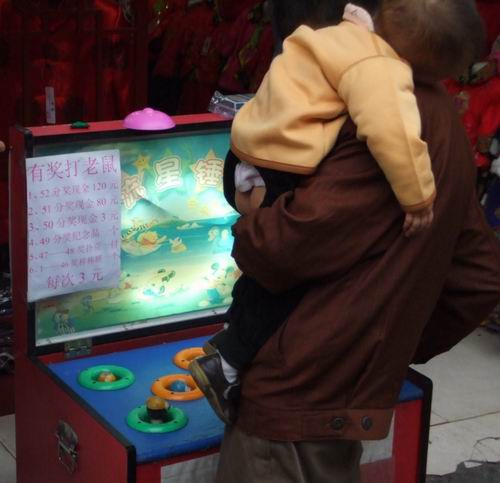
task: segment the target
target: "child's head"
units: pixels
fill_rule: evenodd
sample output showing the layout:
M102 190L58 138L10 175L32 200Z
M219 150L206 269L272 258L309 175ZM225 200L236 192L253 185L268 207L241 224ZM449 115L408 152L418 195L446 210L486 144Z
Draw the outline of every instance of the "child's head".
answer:
M439 80L462 73L480 55L484 45L484 25L476 9L474 0L384 0L376 18L377 29L384 38L393 46L400 56L409 61L412 66L417 79L427 81Z

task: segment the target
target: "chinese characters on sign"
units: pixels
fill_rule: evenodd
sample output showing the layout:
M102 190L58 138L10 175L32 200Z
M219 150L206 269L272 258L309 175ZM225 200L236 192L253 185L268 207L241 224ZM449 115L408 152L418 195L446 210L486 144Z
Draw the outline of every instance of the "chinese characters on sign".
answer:
M162 159L157 162L154 167L157 175L156 182L157 191L162 192L166 190L181 186L182 182L181 159L175 155Z
M28 298L30 302L58 295L91 289L115 287L119 285L120 269L121 183L120 154L118 150L92 152L32 158L26 159L28 223Z
M198 160L192 168L197 184L197 189L200 191L207 188L222 188L222 183L224 163L222 159L216 157L215 153L211 149L206 157Z
M122 194L125 207L129 210L133 208L139 200L146 197L147 193L145 188L143 184L144 173L142 171L136 175L129 175L124 172L122 176L121 187Z

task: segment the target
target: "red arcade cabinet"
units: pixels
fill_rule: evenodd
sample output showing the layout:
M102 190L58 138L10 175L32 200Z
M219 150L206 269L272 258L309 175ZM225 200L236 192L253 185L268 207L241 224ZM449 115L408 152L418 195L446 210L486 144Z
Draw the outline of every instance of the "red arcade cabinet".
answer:
M177 127L168 131L149 132L126 130L120 122L99 122L80 130L64 125L11 130L11 237L16 339L16 422L18 481L22 483L214 482L218 448L224 428L188 375L187 362L198 354L204 341L220 327L221 318L231 300L231 290L239 272L230 255L232 243L231 226L238 215L226 204L221 190L223 161L229 145L230 122L213 115L177 117ZM28 277L51 277L52 281L70 265L100 265L91 221L102 215L100 206L112 201L107 187L88 179L71 184L70 171L58 174L68 177L68 185L60 189L35 188L28 183L27 159L45 157L38 164L40 179L46 175L50 161L63 154L67 160L109 149L119 153L121 172L120 266L119 281L115 287L80 291L77 280L68 278L75 290L28 303ZM431 398L431 382L411 370L402 392L388 440L366 444L363 471L365 483L424 483ZM153 393L169 401L170 408L158 425L154 422L144 403ZM101 203L92 207L88 200L98 190ZM55 262L46 263L52 253L61 254Z

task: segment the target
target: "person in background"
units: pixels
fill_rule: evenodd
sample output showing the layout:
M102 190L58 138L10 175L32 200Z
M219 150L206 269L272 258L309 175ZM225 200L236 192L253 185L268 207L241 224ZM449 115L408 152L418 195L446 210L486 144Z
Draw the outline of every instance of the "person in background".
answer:
M224 94L252 93L256 91L269 67L273 56L273 33L271 25L270 5L268 0L257 0L254 4L244 10L234 23L233 28L232 47L227 60L220 74L217 89Z
M215 0L214 5L214 11L213 20L202 36L196 36L190 46L189 51L184 53L184 64L181 68L183 84L180 96L178 110L179 114L205 112L216 89L218 81L224 66L232 52L239 33L235 27L237 20L243 11L247 10L249 6L254 4L256 0L240 0L236 2L225 0Z

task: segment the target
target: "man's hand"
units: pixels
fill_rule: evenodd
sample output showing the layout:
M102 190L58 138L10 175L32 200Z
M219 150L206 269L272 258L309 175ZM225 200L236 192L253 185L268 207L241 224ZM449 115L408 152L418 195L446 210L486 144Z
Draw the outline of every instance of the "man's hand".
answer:
M403 231L406 237L410 237L429 228L432 223L434 216L433 204L418 212L406 213L406 216L404 224Z

